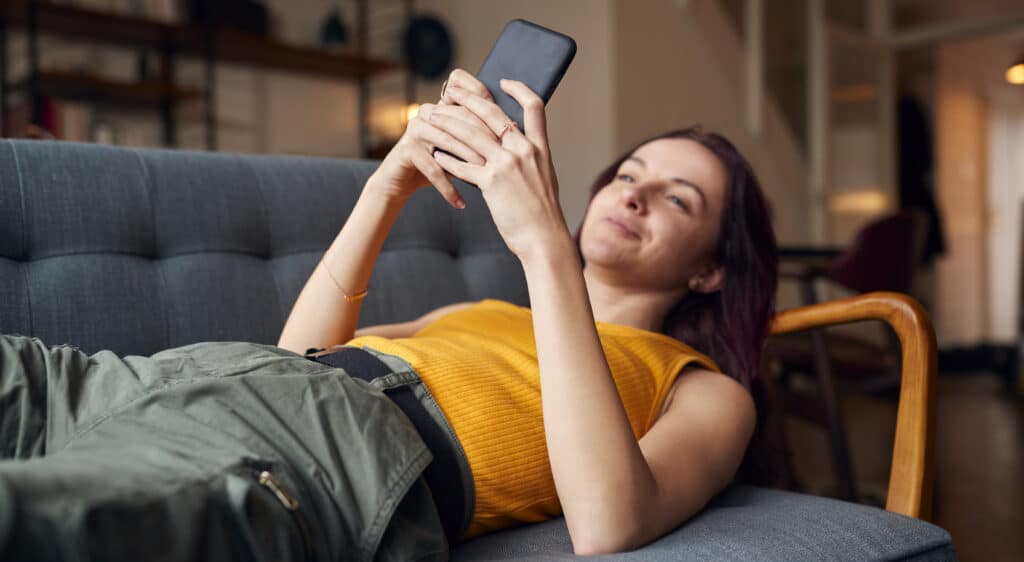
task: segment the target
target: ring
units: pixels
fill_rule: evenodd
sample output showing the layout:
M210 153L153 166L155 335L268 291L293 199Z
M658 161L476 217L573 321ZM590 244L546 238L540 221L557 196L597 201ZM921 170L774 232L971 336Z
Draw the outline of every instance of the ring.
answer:
M445 100L445 96L446 88L448 83L448 79L445 79L442 85L441 94L441 101L444 102Z
M511 120L507 120L504 124L502 130L498 134L499 141L503 139L504 134L506 134L509 130L513 129L517 129L518 127L517 123Z

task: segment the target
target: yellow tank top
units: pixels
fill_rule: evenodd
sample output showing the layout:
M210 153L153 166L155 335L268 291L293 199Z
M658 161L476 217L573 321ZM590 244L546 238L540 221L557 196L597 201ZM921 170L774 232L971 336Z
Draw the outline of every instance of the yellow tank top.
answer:
M539 370L530 309L502 301L489 299L441 317L409 338L391 339L368 335L352 339L347 345L368 347L403 358L417 371L449 421L463 447L472 473L475 491L474 512L465 538L523 523L542 521L562 514L549 465L542 419ZM626 410L634 434L638 440L651 428L674 380L683 368L693 363L719 371L712 360L668 336L628 326L599 322L595 323L612 374Z

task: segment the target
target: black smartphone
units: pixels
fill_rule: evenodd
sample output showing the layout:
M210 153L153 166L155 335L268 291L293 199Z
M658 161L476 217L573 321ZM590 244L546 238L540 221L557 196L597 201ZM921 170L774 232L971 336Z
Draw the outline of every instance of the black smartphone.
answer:
M487 87L496 103L519 127L520 131L524 130L523 110L519 103L500 88L500 79L511 79L523 82L541 97L546 105L575 56L577 49L575 41L566 35L522 19L513 19L505 26L477 74L477 78Z
M496 103L518 126L520 131L524 131L523 110L519 103L500 88L500 79L509 79L521 81L542 98L546 105L576 54L576 42L569 36L522 19L512 19L503 29L476 76L488 89Z

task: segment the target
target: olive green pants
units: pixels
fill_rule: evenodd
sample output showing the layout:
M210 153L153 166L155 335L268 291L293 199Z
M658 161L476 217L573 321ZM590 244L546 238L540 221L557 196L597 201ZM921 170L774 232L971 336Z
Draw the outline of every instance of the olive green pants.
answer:
M0 335L0 560L266 560L384 560L447 559L447 546L433 501L420 473L432 458L410 422L387 397L367 383L283 349L250 343L204 343L163 351L151 357L119 356L105 350L90 356L69 346L48 347L36 338Z

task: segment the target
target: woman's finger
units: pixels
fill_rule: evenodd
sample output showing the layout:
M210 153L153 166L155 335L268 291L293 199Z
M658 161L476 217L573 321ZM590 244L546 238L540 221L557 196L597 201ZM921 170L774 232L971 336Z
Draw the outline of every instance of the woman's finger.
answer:
M500 83L501 89L512 97L524 108L524 135L536 146L547 147L546 117L544 101L524 83L520 81L503 79Z
M475 151L464 143L447 132L429 123L429 112L426 116L421 113L417 116L416 137L422 140L430 147L441 148L458 156L466 161L481 164L485 162L484 157Z
M484 167L460 161L447 154L440 152L435 152L433 158L445 171L475 186L479 186L481 182Z
M424 151L416 150L412 155L411 159L416 167L453 207L461 209L465 207L464 201L447 176L444 169L437 161Z
M452 86L466 90L484 98L493 101L493 98L485 85L472 74L460 68L456 68L450 73L445 86L442 90L442 101L451 104L448 99L446 87Z
M467 123L461 119L438 111L433 111L429 118L431 124L447 132L464 143L487 160L497 157L501 149L495 134L490 129L482 129ZM473 96L478 100L485 102L482 98Z
M449 86L449 96L459 104L467 109L482 121L496 138L505 131L507 125L511 120L500 107L491 101L483 98L460 88Z
M460 120L468 126L479 130L486 134L490 134L490 128L475 115L465 107L458 105L440 105L433 106L429 112L422 114L427 122L429 122L430 116L436 113L454 118Z

